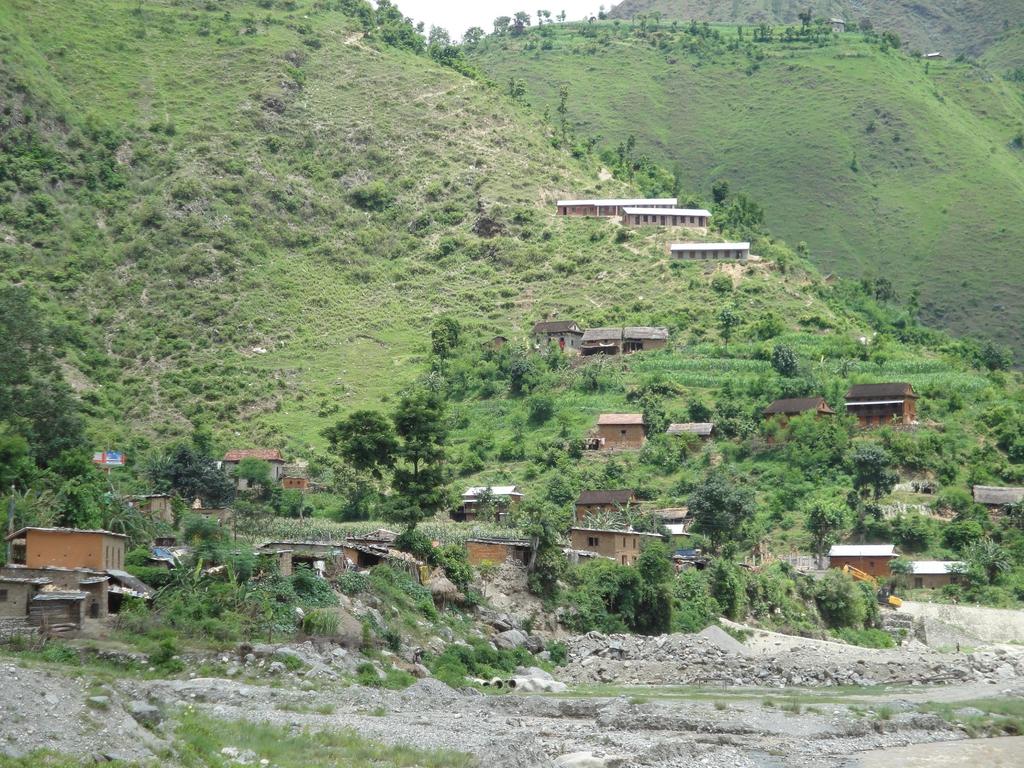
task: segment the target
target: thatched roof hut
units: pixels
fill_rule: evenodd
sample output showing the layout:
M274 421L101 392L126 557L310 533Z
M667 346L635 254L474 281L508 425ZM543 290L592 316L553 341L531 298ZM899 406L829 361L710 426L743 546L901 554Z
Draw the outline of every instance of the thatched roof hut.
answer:
M432 573L424 586L431 592L435 603L443 606L449 602L453 602L460 603L464 601L465 597L459 590L457 586L448 578L442 568L437 568Z

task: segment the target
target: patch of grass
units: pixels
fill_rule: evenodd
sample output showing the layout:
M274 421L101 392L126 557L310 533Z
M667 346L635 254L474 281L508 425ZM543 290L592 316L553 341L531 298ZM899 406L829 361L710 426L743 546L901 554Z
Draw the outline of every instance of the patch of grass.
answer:
M882 630L870 628L841 628L832 630L832 634L839 639L853 645L872 648L895 648L895 642L890 634Z
M1007 735L1012 736L1024 735L1024 700L1018 698L995 697L991 698L962 701L951 703L928 703L919 707L919 711L936 714L949 722L961 723L972 737L995 736ZM981 715L962 715L957 712L966 709L980 710Z

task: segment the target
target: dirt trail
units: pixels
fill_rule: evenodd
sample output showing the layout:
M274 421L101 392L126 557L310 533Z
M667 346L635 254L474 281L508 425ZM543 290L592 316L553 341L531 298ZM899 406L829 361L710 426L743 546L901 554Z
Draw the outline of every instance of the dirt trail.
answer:
M931 743L872 751L856 757L846 764L850 768L934 768L960 768L967 765L972 765L987 768L1019 768L1024 762L1024 737L1008 737L994 739Z

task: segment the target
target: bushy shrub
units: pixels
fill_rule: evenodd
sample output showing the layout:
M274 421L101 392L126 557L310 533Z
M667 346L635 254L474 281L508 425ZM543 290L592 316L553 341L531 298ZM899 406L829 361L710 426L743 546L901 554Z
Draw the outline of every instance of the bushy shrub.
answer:
M374 181L352 189L349 193L349 200L355 207L365 210L378 212L384 210L393 204L395 197L393 192L387 184L381 181Z
M448 645L440 655L426 657L425 663L435 677L454 687L459 687L465 684L467 678L490 679L494 677L507 677L519 666L530 666L536 664L536 660L526 649L497 650L485 641L478 639L471 639L468 645Z
M362 592L366 591L369 585L369 581L366 575L352 570L348 570L341 573L337 578L336 583L339 590L344 594L349 596L353 596Z
M337 604L337 600L330 585L326 580L321 578L311 569L305 566L298 566L291 578L291 585L298 601L307 606L328 606Z
M318 609L310 612L304 617L302 627L305 634L312 636L331 637L337 634L340 623L339 615L335 612Z
M852 578L838 570L831 569L815 584L815 598L818 609L827 625L834 628L851 627L863 627L867 616L867 611L862 592Z
M716 621L721 612L720 606L711 595L708 580L704 572L692 568L681 573L676 579L673 585L673 591L675 599L675 607L673 613L673 631L682 632L697 632Z
M832 634L841 640L850 644L872 648L891 648L896 646L892 636L883 630L871 628L848 628L833 629Z

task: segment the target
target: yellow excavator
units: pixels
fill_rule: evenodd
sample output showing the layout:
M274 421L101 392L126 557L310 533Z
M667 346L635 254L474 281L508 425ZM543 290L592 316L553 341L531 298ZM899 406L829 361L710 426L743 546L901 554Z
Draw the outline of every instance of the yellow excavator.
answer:
M899 608L902 604L902 600L898 597L892 595L890 590L887 586L879 588L878 580L869 574L848 564L842 567L842 571L856 580L870 584L876 591L876 595L879 603L883 605L887 605L893 608Z

